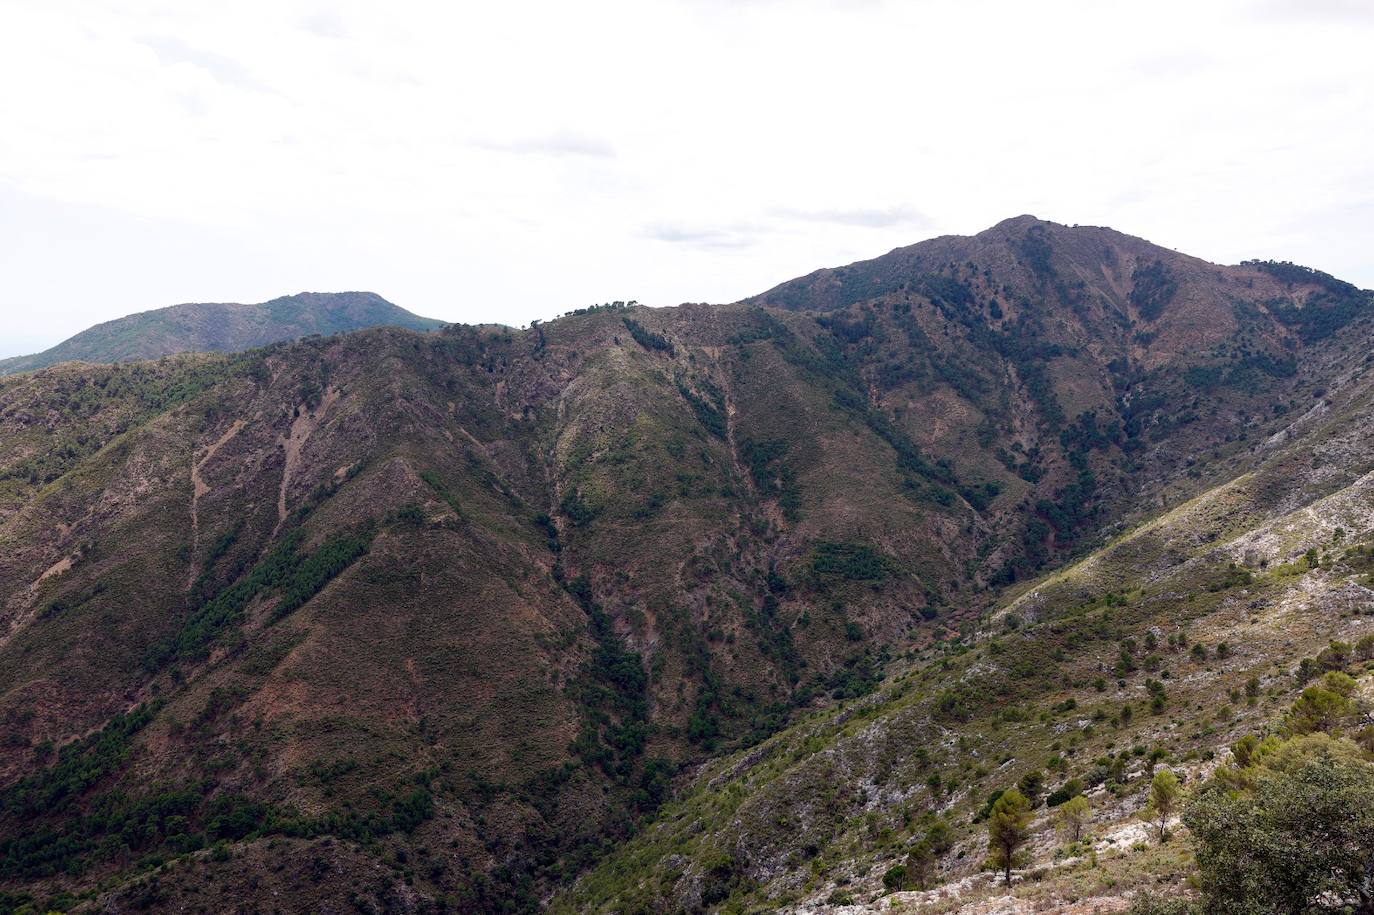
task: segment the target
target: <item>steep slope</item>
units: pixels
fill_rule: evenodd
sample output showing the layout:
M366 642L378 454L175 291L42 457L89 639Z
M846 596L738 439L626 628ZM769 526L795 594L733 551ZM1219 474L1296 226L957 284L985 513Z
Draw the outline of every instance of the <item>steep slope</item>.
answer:
M787 912L1122 912L1139 891L1189 892L1190 850L1187 832L1162 845L1148 824L1146 803L1151 771L1166 765L1194 786L1230 756L1230 745L1243 735L1271 733L1314 671L1348 669L1366 698L1374 694L1374 359L1367 351L1348 353L1333 370L1334 385L1307 416L1251 447L1241 474L1127 533L1069 568L1007 596L978 633L915 655L872 695L817 714L754 748L704 766L656 822L555 902L554 911L783 911ZM986 840L982 823L994 792L1020 784L1037 802L1027 856L1012 889L985 871ZM1077 842L1056 825L1055 807L1075 791L1085 791L1092 811Z
M1051 276L1029 274L994 236L986 268L936 267L934 279L817 314L755 305L588 309L526 330L454 327L429 336L388 329L278 344L261 351L102 366L67 364L0 381L0 715L11 738L0 747L0 890L68 908L73 892L116 910L138 904L211 908L210 882L234 894L308 878L307 908L526 910L631 836L698 763L811 715L872 692L886 673L952 644L1040 569L1236 477L1265 456L1298 455L1303 435L1324 436L1371 338L1365 297L1314 336L1293 316L1345 289L1336 280L1280 265L1182 270L1153 325L1133 313L1106 320L1106 293L1074 292L1072 254L1113 244L1153 263L1169 254L1118 234L1028 223L1016 231L1049 235ZM729 865L710 896L764 899ZM1262 493L1292 509L1314 497L1274 476ZM1022 702L1059 674L1034 652ZM654 871L658 899L695 898ZM1050 616L1027 593L1016 612L1024 623ZM598 877L586 884L587 906L613 901ZM785 744L799 764L821 746L809 738ZM793 853L787 837L772 840L770 869ZM1263 369L1255 354L1272 350L1289 361ZM721 836L714 806L700 828ZM854 785L835 780L844 811ZM933 668L931 683L963 670Z
M1324 386L1327 354L1358 345L1369 319L1371 294L1323 274L1286 263L1252 262L1234 268L1212 265L1105 228L1061 226L1023 215L975 236L938 238L847 267L819 271L758 296L749 303L816 313L863 379L873 400L885 407L918 445L1000 484L1008 495L1022 498L1021 529L1006 536L1024 546L987 580L1003 584L1033 573L1036 561L1080 548L1113 514L1139 517L1196 490L1196 477L1217 471L1219 457L1245 449L1247 441L1279 416L1305 409Z
M660 797L673 761L706 752L723 738L769 727L815 690L861 689L875 677L882 642L921 638L919 613L958 572L948 553L969 510L904 499L889 444L833 404L832 382L802 373L771 340L816 359L805 338L749 310L680 312L672 329L658 315L602 310L523 334L462 328L429 338L385 330L280 346L266 353L144 366L59 366L0 385L10 504L2 525L0 691L13 736L0 761L8 778L38 771L5 798L9 816L32 821L28 797L52 790L51 749L135 707L156 710L121 741L117 761L78 791L84 810L126 791L136 805L170 803L195 840L161 826L112 858L72 808L49 809L51 830L29 844L0 844L7 877L52 888L66 869L86 880L186 842L240 837L216 818L221 802L248 817L246 831L425 844L435 855L425 893L452 893L483 909L525 894L524 873L542 861L571 868ZM894 558L902 539L931 545L928 554ZM86 769L85 745L72 745L70 765ZM770 337L719 349L763 327ZM691 327L698 344L666 343Z
M41 353L0 360L0 375L29 371L67 361L110 363L153 359L172 354L191 352L234 352L313 334L334 334L378 326L392 326L427 332L445 326L443 322L414 315L370 292L303 293L258 304L185 304L144 312L95 325Z

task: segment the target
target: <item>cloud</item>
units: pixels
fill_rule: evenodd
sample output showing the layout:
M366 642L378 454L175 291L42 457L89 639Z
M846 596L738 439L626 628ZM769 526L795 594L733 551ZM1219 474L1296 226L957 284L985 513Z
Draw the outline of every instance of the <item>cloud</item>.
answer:
M1217 59L1212 55L1193 49L1182 49L1172 52L1143 56L1131 62L1128 67L1128 71L1152 79L1196 79L1218 65Z
M882 208L801 209L778 208L771 211L774 216L788 220L870 228L909 227L915 229L928 229L935 223L928 216L905 204Z
M746 248L754 244L755 240L751 231L743 227L729 228L694 227L670 223L657 223L645 227L641 232L645 237L655 240L705 249L713 250Z
M472 145L488 151L524 155L537 155L559 157L577 156L599 158L614 158L615 149L605 140L573 131L558 130L545 134L519 138L474 140Z
M1365 0L1256 0L1254 11L1262 18L1290 21L1323 21L1360 22L1374 25L1374 5Z
M239 62L229 57L190 46L179 38L168 36L154 36L141 39L139 43L151 49L164 65L188 64L204 71L223 84L257 92L271 91Z
M321 10L301 18L298 22L300 28L320 38L333 39L342 39L348 37L348 32L341 17L336 13L330 10Z
M283 288L387 288L406 305L450 319L520 321L627 288L644 302L735 301L822 265L859 259L930 235L977 232L1016 212L1052 212L1062 221L1114 226L1217 261L1264 256L1315 263L1362 286L1374 285L1374 225L1368 210L1334 215L1333 206L1370 197L1374 58L1368 51L1374 0L1242 0L1221 4L1166 0L1145 18L1123 5L999 0L848 3L844 0L647 0L599 17L569 3L423 4L407 16L386 5L303 0L221 5L205 15L177 12L179 5L91 1L74 29L70 3L15 3L0 34L0 80L25 89L6 96L0 182L34 195L126 213L147 231L107 230L96 245L79 239L83 217L58 214L42 239L0 198L0 231L30 247L0 246L5 303L27 302L39 317L68 301L89 321L180 300L266 300ZM147 267L148 252L176 245L185 264L173 277ZM60 268L97 253L105 274ZM958 73L959 93L941 90Z
M650 239L707 250L727 250L748 248L756 244L761 237L780 234L795 235L802 231L798 224L837 226L843 228L885 228L904 227L919 231L927 229L934 224L930 218L906 204L880 208L845 208L823 209L775 208L767 210L764 219L716 225L673 222L657 222L644 227L641 234Z

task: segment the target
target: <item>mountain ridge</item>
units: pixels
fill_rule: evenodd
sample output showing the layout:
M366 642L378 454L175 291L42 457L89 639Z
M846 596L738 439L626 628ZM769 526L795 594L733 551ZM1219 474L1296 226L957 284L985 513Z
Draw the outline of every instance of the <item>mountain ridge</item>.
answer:
M300 293L253 304L225 303L186 303L139 312L93 325L43 352L0 359L0 375L32 370L67 361L102 363L144 360L186 352L228 352L249 349L301 336L344 332L380 325L400 326L415 330L437 330L446 323L414 315L371 292L344 292L336 293Z

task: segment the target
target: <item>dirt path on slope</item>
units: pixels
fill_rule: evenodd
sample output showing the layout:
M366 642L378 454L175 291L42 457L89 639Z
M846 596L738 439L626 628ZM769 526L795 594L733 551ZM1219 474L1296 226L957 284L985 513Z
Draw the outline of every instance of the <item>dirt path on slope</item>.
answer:
M325 392L320 404L312 411L300 410L292 423L289 435L285 438L279 438L278 442L285 450L285 463L278 496L278 522L274 534L279 530L288 517L287 496L291 480L299 468L301 454L304 445L314 431L318 428L322 415L338 400L340 392L336 387L328 387Z
M203 480L202 471L222 447L243 429L245 425L243 419L236 419L226 432L216 441L210 445L203 456L198 461L193 456L190 473L193 490L191 504L192 542L192 557L198 549L199 535L198 507L200 499L210 492L210 487ZM187 574L194 575L193 571Z

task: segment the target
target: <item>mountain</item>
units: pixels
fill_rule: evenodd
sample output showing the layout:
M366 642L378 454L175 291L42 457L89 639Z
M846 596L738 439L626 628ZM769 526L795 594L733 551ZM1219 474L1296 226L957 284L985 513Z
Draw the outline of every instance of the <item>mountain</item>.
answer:
M1039 769L1045 786L1094 781L1095 829L1125 829L1140 804L1145 761L1204 769L1240 730L1275 720L1298 686L1283 670L1335 637L1354 643L1366 626L1368 489L1373 313L1369 293L1291 263L1213 266L1107 229L1062 226L1021 216L971 238L942 238L800 279L742 303L657 309L597 305L527 329L452 326L430 335L389 328L111 366L71 362L0 380L0 894L0 903L80 911L209 910L225 895L313 911L821 911L886 893L883 878L939 820L932 878L989 899L976 817L989 794ZM1185 868L1175 844L1134 862L1102 848L1100 897ZM1054 862L1049 828L1038 825L1046 900L1098 877Z
M1326 671L1349 671L1368 702L1374 646L1374 421L1374 381L1365 352L1350 356L1339 384L1294 421L1257 443L1244 471L1031 586L1005 592L976 636L935 646L894 665L883 685L868 696L823 710L758 745L697 769L658 819L555 901L554 912L620 912L628 899L646 911L697 911L729 902L736 911L810 912L1125 912L1133 899L1160 890L1186 894L1194 845L1174 819L1169 842L1160 842L1147 804L1152 772L1168 767L1195 796L1218 770L1235 765L1247 735L1290 734L1292 710L1311 700L1310 679ZM1018 786L1035 800L1019 884L1010 889L985 869L986 817L999 791ZM1089 800L1082 842L1070 841L1056 819L1057 806L1079 791ZM1317 844L1316 810L1308 806L1299 839Z
M147 360L185 352L234 352L314 334L334 334L378 326L391 326L427 332L446 326L444 322L417 316L369 292L303 293L253 305L206 303L184 304L143 312L95 325L41 353L0 360L0 375L24 372L68 361L107 363Z

